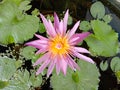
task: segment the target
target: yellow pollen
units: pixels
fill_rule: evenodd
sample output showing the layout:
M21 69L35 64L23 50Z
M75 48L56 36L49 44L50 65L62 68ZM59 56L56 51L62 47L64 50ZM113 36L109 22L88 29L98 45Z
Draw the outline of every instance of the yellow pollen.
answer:
M62 37L59 35L57 35L57 36L51 39L50 38L49 47L49 51L52 52L53 55L59 55L57 54L62 55L66 53L67 53L70 47L68 43L68 41L66 37Z

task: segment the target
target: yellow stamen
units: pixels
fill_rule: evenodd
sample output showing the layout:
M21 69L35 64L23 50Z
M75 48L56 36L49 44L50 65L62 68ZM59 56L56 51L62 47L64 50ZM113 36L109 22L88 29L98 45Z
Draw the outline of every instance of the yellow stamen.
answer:
M68 52L68 51L70 47L68 43L68 41L66 37L62 37L59 35L57 35L57 36L51 39L50 40L49 47L50 53L51 51L53 55L58 55L56 54L62 55Z

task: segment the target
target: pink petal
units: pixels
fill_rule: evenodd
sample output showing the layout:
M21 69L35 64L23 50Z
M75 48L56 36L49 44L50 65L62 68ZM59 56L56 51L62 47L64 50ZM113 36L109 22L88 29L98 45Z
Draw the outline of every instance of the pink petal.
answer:
M56 13L54 13L54 25L55 29L58 29L59 27L59 19Z
M40 35L36 34L35 35L35 36L42 40L48 40L48 39Z
M39 64L44 61L48 60L49 56L50 58L50 53L47 53L45 54L36 61L33 65L34 66L38 65Z
M60 72L60 67L61 69L60 63L60 59L59 61L57 57L56 68L56 70L57 76Z
M48 41L42 40L34 40L36 41L32 41L25 44L25 45L32 46L39 49L44 48L46 48L48 45Z
M68 35L69 40L75 33L79 25L80 21L78 21L73 27L68 34Z
M90 53L87 49L79 47L74 47L71 49L77 51L75 52L86 53Z
M41 14L40 15L41 17L43 22L49 36L50 35L52 37L54 36L52 35L50 26L46 18Z
M51 29L50 34L54 36L56 36L56 32L54 27L53 26L52 22L49 20L49 25L50 27L49 28Z
M91 34L89 32L86 32L82 33L73 35L70 39L70 43L71 43L73 44L71 45L76 45L82 41ZM79 37L78 39L74 40L72 40L76 38ZM72 42L72 41L73 41L74 42Z
M75 52L74 51L74 55L81 59L94 64L94 61L90 58L79 53Z
M52 72L56 63L57 59L53 59L55 60L52 60L47 72L47 77L49 77L49 76Z
M67 67L67 63L63 56L62 55L60 62L60 66L64 75L66 75Z
M69 10L67 10L63 19L63 25L64 25L63 27L64 35L67 29L68 16Z
M68 63L72 69L73 68L74 70L77 69L80 70L79 66L77 64L68 54L67 57L68 58ZM73 67L74 67L74 68Z
M38 54L47 52L49 50L46 48L42 48L35 53L36 54Z
M61 19L61 22L59 24L59 31L56 31L61 35L63 35L63 21Z
M46 68L50 61L48 58L39 68L36 73L37 76L39 74Z

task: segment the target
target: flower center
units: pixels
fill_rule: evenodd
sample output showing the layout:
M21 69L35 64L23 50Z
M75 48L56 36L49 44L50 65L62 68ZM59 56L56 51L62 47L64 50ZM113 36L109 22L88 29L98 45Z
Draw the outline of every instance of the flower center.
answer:
M67 53L70 47L68 41L66 37L62 37L58 35L57 36L51 39L50 40L49 47L49 51L52 52L53 55L62 54L63 54Z

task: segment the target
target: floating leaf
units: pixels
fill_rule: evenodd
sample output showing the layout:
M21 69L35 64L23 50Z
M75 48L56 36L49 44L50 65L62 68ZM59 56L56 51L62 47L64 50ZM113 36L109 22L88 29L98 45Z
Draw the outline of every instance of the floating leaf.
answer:
M103 4L99 1L98 1L93 4L92 5L90 9L90 11L93 17L96 18L100 19L103 18L104 14L105 16L105 9Z
M46 30L43 23L40 23L39 26L39 31L40 33L44 33Z
M66 24L71 25L73 22L73 20L71 16L69 16L68 19L68 23Z
M80 24L80 30L87 31L91 29L91 26L89 22L87 21L82 21Z
M17 62L13 59L11 59L7 57L0 57L0 80L5 81L9 80L13 75L17 69L15 65L15 62Z
M28 10L33 6L29 5L30 3L30 1L26 0L22 2L21 2L19 6L19 9L23 11L27 11Z
M81 60L79 61L78 62L78 63L80 67L80 71L77 71L76 74L70 69L67 70L67 74L65 77L61 72L60 75L56 75L56 73L53 73L53 75L51 79L51 83L53 88L53 90L98 90L99 76L99 72L95 64L92 64ZM76 80L75 77L75 76L77 76Z
M31 14L36 16L40 14L39 9L35 8L32 12L33 13Z
M31 76L30 76L29 72L26 70L18 70L15 74L14 72L14 76L8 81L9 83L7 86L2 89L3 90L31 90L31 87L35 87L35 85L38 86L38 83L40 85L42 81L42 77L39 75L37 78L33 72Z
M0 14L1 12L0 17L0 43L6 45L6 44L15 43L22 43L27 40L33 37L33 34L38 30L39 26L39 19L37 17L25 14L22 14L22 11L19 9L18 8L15 3L13 3L9 1L7 2L0 3Z
M106 23L110 23L112 19L111 15L105 15L103 18L103 19Z
M30 81L32 86L35 87L39 87L41 85L42 81L42 76L41 75L35 76L35 75L34 71L30 77Z
M115 72L120 71L120 58L118 57L114 57L111 61L110 65L111 69Z
M28 46L20 50L20 55L24 56L26 59L32 59L35 55L35 53L36 49L32 47Z
M4 1L8 1L6 2L10 1L14 3L19 6L22 1L25 1L23 0L2 0Z
M47 19L51 21L54 21L54 19L53 15L47 15Z
M102 71L103 71L107 70L108 66L108 62L106 61L104 62L103 60L100 64L100 67Z
M92 23L91 24L94 34L91 34L86 40L87 43L90 49L90 52L95 56L105 56L107 57L112 56L116 54L118 50L118 34L110 27L112 26L110 26L104 22L99 20L94 20L90 22Z

